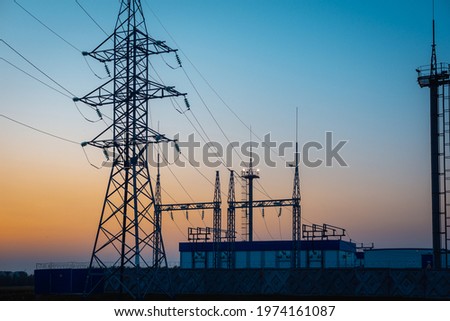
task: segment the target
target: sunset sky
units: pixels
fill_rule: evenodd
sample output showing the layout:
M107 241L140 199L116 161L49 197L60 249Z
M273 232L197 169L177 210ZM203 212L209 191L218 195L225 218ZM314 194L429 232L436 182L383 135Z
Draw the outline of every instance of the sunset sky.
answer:
M249 126L254 130L254 142L268 133L278 143L295 141L295 109L299 107L299 143L318 142L324 145L326 132L332 132L334 145L342 140L349 141L339 152L349 166L300 167L303 223L327 223L345 228L353 242L374 243L377 248L394 247L431 247L431 224L428 90L418 88L415 68L430 62L432 5L430 0L409 1L307 0L142 0L148 30L151 36L179 49L184 70L169 68L165 63L176 66L175 56L153 57L152 64L166 84L188 94L191 108L210 138L225 146L228 142L201 101L206 103L230 140L244 143L250 139ZM97 170L88 163L80 145L46 136L0 116L0 270L32 270L37 262L87 262L90 257L109 174L109 168ZM74 95L82 96L106 81L97 78L91 70L101 77L107 76L103 65L90 59L89 66L78 50L91 51L107 37L73 0L17 0L20 4L66 40L61 40L31 17L12 0L0 0L0 37ZM8 61L50 85L56 86L0 41L0 114L78 143L92 139L107 126L102 122L90 123L81 116L72 100L43 85L10 65ZM163 202L213 201L213 186L191 166L183 167L162 168ZM267 200L264 190L273 198L289 198L292 193L293 170L284 166L284 160L272 155L276 168L260 165L261 176L255 198ZM152 126L170 137L179 134L182 140L195 131L186 116L193 120L192 113L181 115L168 101L151 102ZM213 226L210 212L202 223L200 213L190 213L188 221L184 213L177 213L172 221L168 215L164 219L164 237L170 263L178 261L178 243L186 240L187 226ZM290 212L286 210L277 218L278 209L266 210L264 221L258 209L255 214L255 240L290 239ZM439 61L450 62L450 5L448 1L436 0L437 53ZM78 1L108 34L113 31L119 7L119 0ZM211 168L202 165L199 171L213 182L216 169L220 171L224 202L228 187L228 172L225 167ZM91 163L99 165L103 160L102 151L86 148ZM78 107L87 118L97 120L97 114L80 103ZM240 158L234 154L232 169L240 171ZM237 229L240 234L241 213L237 212ZM324 157L323 150L311 154L315 158ZM293 149L287 149L286 159L292 160ZM111 110L101 109L105 115L111 115ZM223 101L238 115L239 119L230 111ZM223 210L223 229L227 220ZM196 155L201 162L201 149ZM262 155L261 147L254 152Z

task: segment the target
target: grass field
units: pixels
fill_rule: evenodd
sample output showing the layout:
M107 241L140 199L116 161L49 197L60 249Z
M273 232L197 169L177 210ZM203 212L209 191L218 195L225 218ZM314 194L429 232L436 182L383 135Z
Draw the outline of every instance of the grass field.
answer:
M35 286L0 286L0 301L15 301L19 300L22 301L26 301L35 300L34 287Z

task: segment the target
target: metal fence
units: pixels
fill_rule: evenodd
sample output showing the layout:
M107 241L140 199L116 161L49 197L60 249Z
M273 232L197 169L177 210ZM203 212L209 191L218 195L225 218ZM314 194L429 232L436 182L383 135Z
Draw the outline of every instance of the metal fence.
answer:
M413 299L450 299L450 271L444 270L408 269L304 269L300 270L270 269L214 270L202 270L168 269L166 273L161 273L153 288L149 290L148 294L179 296L205 296L213 295L227 298L247 296L262 296L281 297L288 296L302 298L360 298L365 299L390 298ZM42 270L35 274L36 282L41 290L40 294L69 294L72 289L82 290L83 274L80 270L67 270L55 269L53 270ZM64 271L80 271L69 273L64 273Z

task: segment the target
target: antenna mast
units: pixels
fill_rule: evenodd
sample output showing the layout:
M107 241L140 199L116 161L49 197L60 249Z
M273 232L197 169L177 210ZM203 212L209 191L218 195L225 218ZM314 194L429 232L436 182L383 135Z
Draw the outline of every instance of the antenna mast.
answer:
M448 253L450 242L450 205L447 199L450 195L450 190L447 186L447 183L450 179L450 159L450 151L449 147L450 139L450 122L448 89L450 82L450 65L445 63L437 64L436 51L435 26L434 11L434 0L433 2L432 37L432 48L430 65L417 68L418 77L417 80L421 88L428 87L430 91L430 133L431 167L432 233L433 255L433 268L440 269L444 266L449 268L449 257Z

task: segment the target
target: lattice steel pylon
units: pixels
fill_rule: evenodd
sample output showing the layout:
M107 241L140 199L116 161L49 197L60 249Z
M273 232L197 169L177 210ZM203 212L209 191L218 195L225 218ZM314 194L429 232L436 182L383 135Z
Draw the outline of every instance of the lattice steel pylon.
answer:
M154 210L155 219L154 220L154 226L153 249L153 267L167 266L166 256L165 255L164 244L162 238L162 216L161 207L162 203L161 186L160 163L160 155L158 154L157 174L155 191Z
M109 106L113 107L113 124L92 140L83 144L97 147L112 153L112 168L91 258L86 286L87 294L97 291L100 286L106 291L129 295L133 298L143 298L154 280L159 268L167 265L160 227L156 222L153 210L155 199L148 164L148 148L150 144L170 140L163 135L148 127L149 100L158 98L186 96L173 88L149 80L149 56L177 51L158 41L148 35L144 16L140 0L122 0L114 32L110 36L91 52L83 52L83 56L89 56L103 63L112 63L114 67L112 79L81 98L73 98L94 107ZM105 137L112 129L113 137Z
M234 171L230 170L230 175L228 195L227 223L226 237L227 243L227 268L232 269L235 265L234 250L234 246L236 235L235 204L236 199L235 194Z

